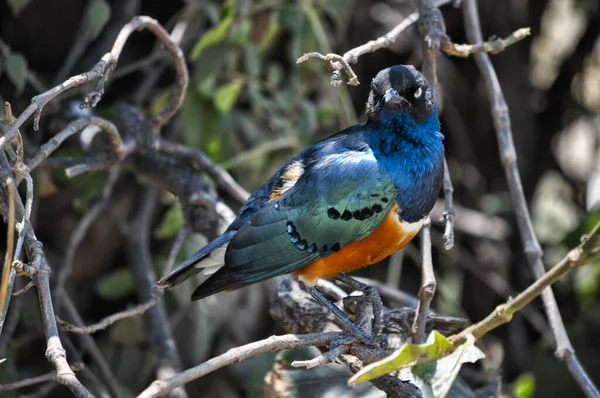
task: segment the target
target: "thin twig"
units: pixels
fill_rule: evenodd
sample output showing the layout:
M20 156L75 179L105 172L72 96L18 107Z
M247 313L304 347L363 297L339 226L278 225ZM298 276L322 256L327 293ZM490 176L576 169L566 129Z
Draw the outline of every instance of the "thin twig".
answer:
M167 258L164 269L162 272L164 276L165 275L169 274L176 264L177 258L182 249L186 239L190 232L191 228L188 223L184 223L181 228L177 235ZM164 290L160 290L160 292L164 292Z
M8 189L8 218L7 241L7 245L0 287L0 334L1 334L8 310L14 285L15 273L12 266L13 258L15 223L15 186L14 181L10 176L6 181L6 185Z
M111 315L104 318L95 324L79 327L69 323L57 317L57 322L61 330L68 332L79 334L92 334L105 329L120 320L142 315L151 308L158 302L159 298L158 297L152 299L147 302L134 307Z
M438 99L437 53L440 43L446 36L445 27L441 13L431 0L419 0L419 11L420 17L418 23L419 31L423 38L423 73L434 93L434 98ZM436 282L433 267L431 237L431 219L428 215L424 222L421 232L421 281L418 298L417 312L411 330L414 343L422 343L425 339L425 327L430 305L436 291ZM449 175L443 177L449 180Z
M359 57L365 54L389 47L394 44L398 37L407 29L419 19L419 12L413 12L389 32L383 36L348 51L342 56L335 54L331 54L323 55L316 52L305 54L297 59L297 63L303 62L309 59L319 59L323 61L332 74L332 85L339 85L341 82L339 78L339 73L343 70L347 75L349 80L347 84L358 85L358 80L350 65L356 63ZM449 3L453 0L438 0L434 2L436 8Z
M34 129L38 130L42 111L45 106L53 99L67 90L80 86L94 80L99 79L98 85L95 90L85 97L83 106L96 106L104 93L104 85L117 64L122 50L128 38L134 31L145 28L149 30L157 36L173 59L178 79L176 90L167 106L153 118L155 131L159 131L161 127L167 123L182 105L189 79L184 56L179 46L172 42L168 33L156 20L145 16L137 16L124 26L116 39L111 52L105 54L101 59L90 71L71 77L64 82L41 94L32 98L31 104L21 113L13 125L11 125L0 139L0 147L5 147L15 136L17 129L34 114Z
M42 254L37 253L40 265L38 273L33 276L33 280L37 287L47 342L46 358L57 368L57 376L56 380L67 387L76 397L93 397L93 395L81 384L68 364L65 351L59 338L58 333L50 289L49 274L49 268L45 261Z
M104 384L111 392L114 397L122 397L123 395L119 389L119 383L95 341L90 335L78 335L78 339L83 350L88 353L98 368L101 375L104 380ZM75 326L81 327L85 324L75 305L68 294L64 293L64 297L62 299L62 308L66 313L66 315Z
M97 104L104 92L104 84L116 66L117 61L124 46L129 37L134 31L146 28L152 32L161 42L173 60L177 78L177 85L170 101L164 109L153 117L154 129L155 133L159 132L161 127L165 125L175 114L181 107L189 81L189 77L183 54L178 44L173 41L168 33L155 19L145 16L138 16L133 18L130 22L123 27L116 40L110 54L110 63L107 68L105 73L99 80L96 90L89 95L84 99L84 103L93 107Z
M474 54L483 53L487 53L496 54L503 51L508 47L521 41L531 34L531 28L520 28L504 39L500 38L486 42L482 42L475 44L458 44L449 42L447 43L442 43L441 50L448 55L462 57L467 57Z
M57 298L57 307L60 307L60 303L62 299L62 295L65 290L65 284L71 272L76 251L91 227L100 214L105 210L109 202L113 190L119 175L119 168L115 166L110 172L108 178L103 186L101 194L98 200L80 220L70 236L66 251L63 265L58 272L56 279L55 291Z
M134 209L127 232L127 256L133 272L139 300L145 302L155 297L153 286L156 281L152 266L152 256L150 248L150 234L152 215L157 196L156 188L139 187L138 199L141 203ZM163 302L159 301L147 311L144 318L148 332L158 363L156 372L158 379L166 379L181 370L181 361L178 354L168 319L165 307ZM183 388L178 388L174 395L187 398L187 394Z
M484 79L492 107L492 114L499 144L500 155L507 179L512 201L515 207L517 223L519 228L525 253L535 275L538 279L544 275L545 270L542 260L542 250L535 234L525 198L516 160L517 158L513 142L509 112L499 81L488 54L480 53L473 56ZM542 292L542 298L555 338L557 346L556 355L560 360L569 355L571 361L576 361L576 357L572 354L574 350L569 339L552 290L549 286ZM466 33L469 41L476 44L483 42L480 25L477 5L474 0L467 0L463 6L463 13ZM598 397L600 394L596 388L590 388L593 384L581 366L569 366L569 369L586 395L590 397Z
M320 366L330 363L335 362L340 355L345 353L349 350L347 345L338 345L338 346L328 351L321 355L309 360L293 361L291 364L292 367L309 369Z
M52 381L46 383L41 386L36 390L29 394L22 394L18 397L23 398L45 398L49 396L52 391L60 385L59 383L53 382Z
M71 370L66 359L66 355L59 337L55 319L49 279L50 271L43 254L41 242L37 240L31 224L27 223L26 228L25 246L28 256L32 261L28 269L33 270L31 277L37 288L45 335L47 340L46 358L53 364L57 371L57 380L71 390L77 397L92 397L90 393L79 381ZM0 208L4 217L8 217L9 209L6 208L6 203L9 203L10 187L4 180L0 178L1 193L4 197L4 203ZM16 218L25 219L26 211L20 198L16 194L14 201ZM0 151L0 168L3 172L5 179L10 167L4 152Z
M17 142L17 155L14 168L17 180L23 176L26 171L23 164L24 154L24 150L22 137L19 129L17 129L15 133L15 137ZM5 104L6 121L11 125L15 123L15 120L12 113L12 108L10 102L6 101Z
M83 326L76 326L58 318L57 322L61 329L66 332L70 332L78 334L92 334L100 330L104 330L116 322L123 319L142 315L156 304L162 297L164 291L161 290L157 292L155 297L146 302L126 310L110 315L91 325ZM190 231L190 227L186 224L184 224L178 234L174 242L166 262L163 274L168 274L174 266L178 255L182 248L186 238ZM72 236L76 234L74 232Z
M444 212L442 220L445 222L444 239L444 248L449 251L454 245L454 223L455 211L453 203L453 193L454 191L449 170L446 159L444 157L444 174L443 181L444 203Z
M138 395L138 398L146 398L160 396L165 394L177 387L199 378L216 370L231 364L237 363L262 353L280 351L286 349L295 349L310 346L327 346L334 340L341 337L343 334L336 332L322 333L300 335L294 335L272 336L266 339L231 349L224 353L203 363L178 374L165 380L155 380L148 388Z
M33 282L31 281L29 281L24 287L18 290L13 292L13 296L19 296L25 293L35 286Z
M245 203L250 195L247 191L234 180L228 172L218 165L213 162L209 157L202 152L195 150L184 145L159 138L154 141L153 148L156 150L179 158L188 161L195 167L205 172L214 180L218 187L229 194L234 199L241 204Z
M18 389L50 381L56 381L58 378L56 370L40 376L25 379L17 382L1 385L0 386L0 392L4 392ZM84 365L81 363L76 363L71 366L71 370L74 372L77 372L83 369Z
M436 282L433 267L431 247L431 222L428 216L421 231L421 251L422 259L421 264L422 268L421 273L421 284L418 297L417 313L414 320L411 330L413 337L414 343L421 343L425 337L425 328L430 305L435 293L436 287Z
M490 331L505 323L509 322L513 315L527 305L541 294L545 289L564 277L569 272L576 268L590 263L600 258L600 222L598 222L588 236L584 236L579 246L573 249L559 262L517 296L500 305L489 315L483 320L465 329L458 334L450 337L449 339L453 344L458 345L466 341L466 336L471 335L478 339ZM596 396L593 392L595 386L592 390L584 391L589 396ZM593 387L593 383L588 379L588 385Z
M41 146L37 154L28 164L29 171L35 169L68 138L78 133L87 127L91 125L97 126L107 133L111 146L113 158L115 162L121 160L123 156L123 146L119 132L114 124L107 120L95 116L93 117L80 118L71 122L60 132L53 137L46 143Z

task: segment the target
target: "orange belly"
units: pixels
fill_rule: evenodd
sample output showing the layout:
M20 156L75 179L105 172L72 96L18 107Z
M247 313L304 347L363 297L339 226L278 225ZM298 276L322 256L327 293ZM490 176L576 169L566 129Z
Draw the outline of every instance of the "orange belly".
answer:
M313 285L321 278L328 279L338 274L347 272L379 262L405 246L412 240L418 231L417 227L409 231L404 229L398 219L396 203L395 203L386 218L376 230L362 240L352 242L337 252L332 254L325 258L320 258L296 271L292 274L301 279L306 284Z

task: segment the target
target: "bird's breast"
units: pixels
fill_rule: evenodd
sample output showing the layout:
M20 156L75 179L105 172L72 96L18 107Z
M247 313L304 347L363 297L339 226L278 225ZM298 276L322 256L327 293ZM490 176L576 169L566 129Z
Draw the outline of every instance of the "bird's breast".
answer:
M338 251L324 258L319 258L312 263L294 272L294 275L298 277L306 284L313 285L321 278L327 279L339 274L351 271L379 262L405 246L411 241L421 228L423 220L413 223L409 223L401 221L398 214L398 205L394 204L383 222L370 234L364 239L350 243Z

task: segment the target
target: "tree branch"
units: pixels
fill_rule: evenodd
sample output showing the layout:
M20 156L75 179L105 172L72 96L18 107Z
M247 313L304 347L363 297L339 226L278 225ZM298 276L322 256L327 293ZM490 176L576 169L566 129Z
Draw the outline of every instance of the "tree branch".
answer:
M262 353L280 351L286 349L294 349L311 346L327 346L334 340L342 336L342 333L332 332L330 333L320 333L301 335L294 335L272 336L266 339L231 349L226 352L199 365L189 369L165 380L155 380L148 388L138 395L138 398L145 398L161 396L178 387L228 365L234 364Z
M572 250L558 263L521 293L514 298L509 300L505 303L500 305L489 315L483 320L473 325L468 327L456 335L450 337L449 340L455 345L463 344L466 340L466 336L471 335L478 339L490 331L505 323L510 321L514 313L522 309L532 301L539 296L550 286L562 278L573 269L587 264L600 258L600 221L588 235L583 237L579 246ZM595 396L593 392L595 388L589 378L585 378L588 386L594 387L588 391L584 390L588 396Z
M497 76L487 53L480 53L474 55L476 63L484 79L492 107L492 114L499 144L500 156L505 172L508 183L512 201L515 207L517 223L526 255L535 275L539 279L544 275L545 269L542 260L542 250L534 232L531 219L524 195L523 189L516 161L517 157L513 142L509 111ZM574 351L565 329L554 295L550 287L546 287L542 294L544 305L553 331L557 346L556 355L560 360L570 355L572 361L576 361L575 356L571 355ZM474 0L466 0L463 9L465 29L469 41L476 44L483 43L477 5ZM582 389L593 385L585 372L572 373ZM596 388L583 390L591 398L600 396ZM569 370L583 370L582 366L577 367L573 366Z
M1 385L0 386L0 392L4 392L18 389L50 381L56 381L58 378L57 372L55 370L44 375L39 376L25 379L17 382ZM71 366L71 371L76 372L82 370L85 366L81 363L76 363Z
M46 92L34 97L31 103L8 129L0 139L0 147L4 147L14 139L17 129L34 114L34 129L38 130L42 111L45 105L62 93L68 90L98 79L98 84L95 90L86 96L82 105L95 107L104 93L104 86L116 66L123 48L128 38L134 31L146 28L156 35L159 40L163 43L167 51L174 61L177 77L177 87L170 101L163 110L153 117L154 131L158 132L172 117L181 107L189 81L189 77L182 51L176 43L172 42L168 32L154 19L144 16L133 17L129 23L124 26L116 39L111 52L105 54L102 58L90 71L70 78Z

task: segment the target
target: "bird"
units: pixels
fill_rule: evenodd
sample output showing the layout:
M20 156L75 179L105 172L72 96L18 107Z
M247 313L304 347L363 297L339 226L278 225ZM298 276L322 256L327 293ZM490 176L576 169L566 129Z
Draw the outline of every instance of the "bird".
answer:
M222 291L229 291L291 272L313 295L318 294L314 286L319 279L329 279L381 261L409 243L419 231L434 205L441 190L444 170L444 145L433 92L424 76L411 65L395 65L381 71L372 79L366 107L366 122L347 128L301 151L257 189L240 209L239 214L224 233L203 247L156 283L156 287L168 289L199 273L210 276L192 293L192 302ZM337 317L345 315L338 310Z

